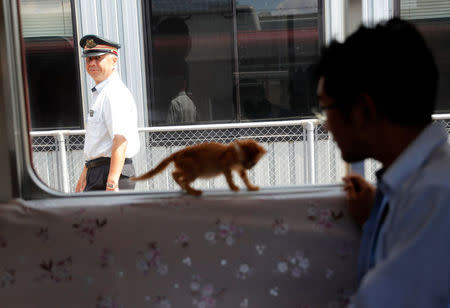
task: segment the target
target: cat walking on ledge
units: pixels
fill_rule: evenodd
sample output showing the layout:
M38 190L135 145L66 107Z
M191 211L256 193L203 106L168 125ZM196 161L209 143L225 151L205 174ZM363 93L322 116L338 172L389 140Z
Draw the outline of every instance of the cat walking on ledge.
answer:
M267 151L257 141L250 139L246 140L236 140L229 144L225 144L214 142L208 142L187 147L172 154L163 160L153 169L142 175L131 178L131 180L138 181L148 179L162 172L169 164L173 162L175 167L172 175L176 183L189 194L198 196L202 194L202 190L196 190L190 186L197 178L210 178L223 174L231 190L235 191L239 191L239 187L233 182L232 171L236 171L242 179L248 190L252 191L260 188L250 183L247 174L247 170L251 169L261 158Z

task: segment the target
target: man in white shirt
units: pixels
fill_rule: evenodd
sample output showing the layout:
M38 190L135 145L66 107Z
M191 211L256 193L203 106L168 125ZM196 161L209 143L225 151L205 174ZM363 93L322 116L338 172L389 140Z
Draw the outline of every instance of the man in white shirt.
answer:
M359 223L363 224L358 266L358 288L351 300L350 307L379 308L399 307L418 308L450 308L450 208L450 149L447 131L442 126L432 122L437 90L438 72L433 57L422 36L411 23L395 18L373 28L361 27L343 43L333 42L323 50L318 67L318 94L320 107L324 110L328 127L340 149L344 160L348 162L356 162L370 157L379 161L384 165L377 175L377 187L371 185L360 176L350 175L343 179L349 202L349 210Z
M80 41L80 45L83 49L83 56L86 60L86 69L89 75L94 79L96 86L92 88L93 102L89 109L86 128L84 151L86 162L76 187L76 192L99 190L114 191L121 189L134 189L135 183L128 178L136 174L131 159L139 151L139 140L137 128L137 115L136 106L133 96L121 80L117 72L117 65L119 44L95 35L86 35Z

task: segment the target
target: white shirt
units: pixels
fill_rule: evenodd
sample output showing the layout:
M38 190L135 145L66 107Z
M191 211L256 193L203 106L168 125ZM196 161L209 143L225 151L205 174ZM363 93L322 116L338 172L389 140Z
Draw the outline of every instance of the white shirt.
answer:
M384 203L389 202L389 210L380 232L375 252L375 265L363 278L350 306L370 308L386 307L431 308L450 308L450 147L447 143L448 133L439 124L430 124L382 175L378 184L385 198Z
M117 72L113 72L109 78L95 86L93 93L94 102L90 107L87 117L86 132L84 150L85 158L89 160L101 157L111 157L111 153L113 142L114 135L122 135L128 142L126 153L127 159L132 157L139 151L139 138L137 128L137 113L135 101L131 93L121 80Z
M168 123L194 123L197 119L197 112L196 107L194 103L191 99L186 93L185 91L181 91L171 102L169 109L167 120Z

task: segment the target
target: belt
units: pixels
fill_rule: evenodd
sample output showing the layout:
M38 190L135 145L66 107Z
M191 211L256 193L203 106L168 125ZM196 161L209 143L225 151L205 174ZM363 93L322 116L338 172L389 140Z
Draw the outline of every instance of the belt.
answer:
M102 157L87 161L85 163L86 168L92 168L101 166L108 165L110 164L111 158L109 157ZM132 159L130 158L125 158L125 164L132 164Z

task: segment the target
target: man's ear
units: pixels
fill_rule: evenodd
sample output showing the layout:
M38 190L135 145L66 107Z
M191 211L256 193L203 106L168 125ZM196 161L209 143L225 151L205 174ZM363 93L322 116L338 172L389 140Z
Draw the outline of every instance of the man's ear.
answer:
M364 92L365 93L361 93L358 97L358 104L357 104L360 108L362 118L366 121L372 121L378 118L378 113L374 102L372 97L368 94Z
M118 57L114 55L113 56L112 58L114 67L118 66L117 65Z

